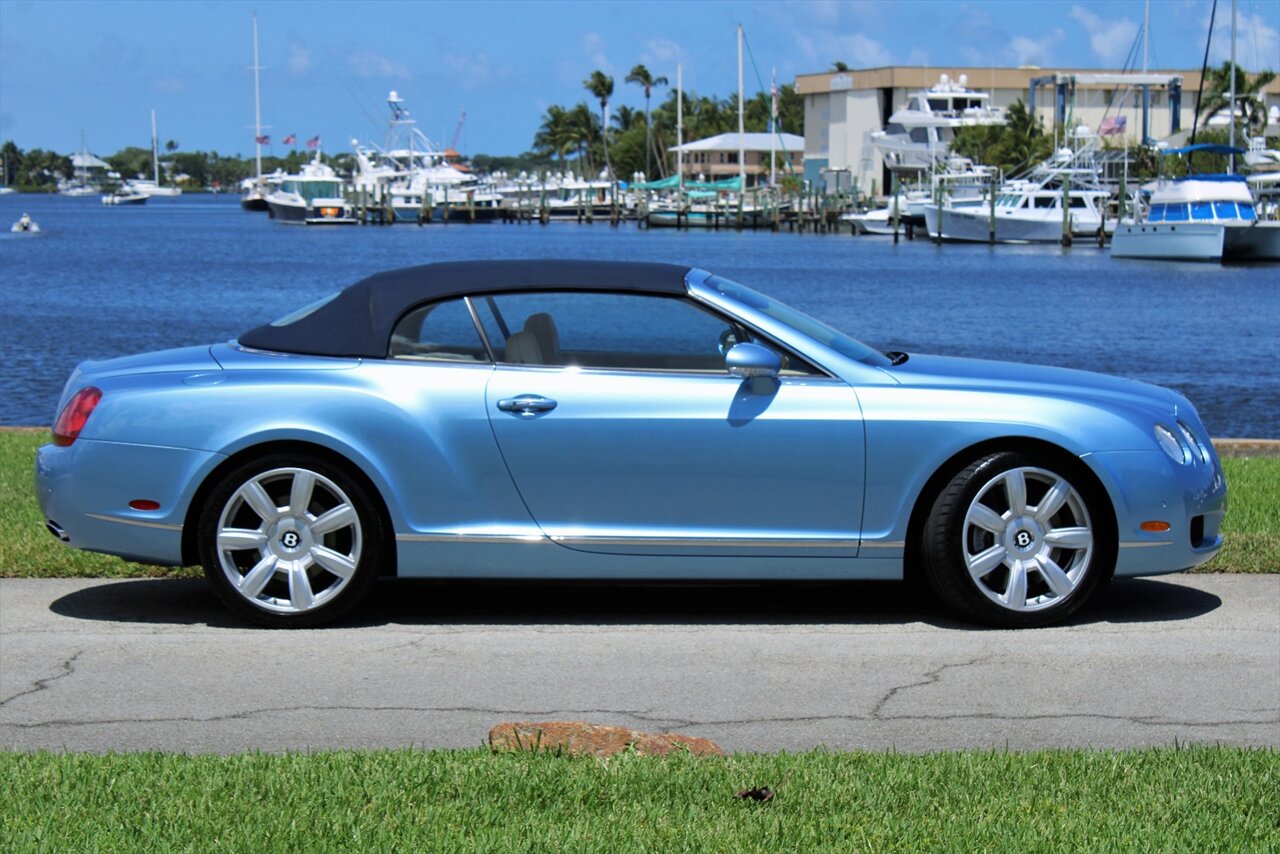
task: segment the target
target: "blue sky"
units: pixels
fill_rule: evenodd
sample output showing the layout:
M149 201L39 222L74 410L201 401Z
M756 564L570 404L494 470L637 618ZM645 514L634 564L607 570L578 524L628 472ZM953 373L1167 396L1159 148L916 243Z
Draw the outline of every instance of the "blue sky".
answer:
M78 149L82 128L93 151L107 155L127 145L149 145L149 109L157 110L162 140L175 139L183 148L252 153L251 14L259 16L263 115L279 154L283 136L322 137L326 151L349 150L350 138L383 140L388 90L398 90L426 133L441 145L451 142L462 111L467 117L457 144L462 153L514 154L528 149L546 106L590 99L581 83L596 68L615 77L614 103L642 107L641 90L622 81L636 62L675 81L677 63L683 63L686 89L725 97L736 89L735 26L741 22L764 86L775 66L779 82L792 82L798 73L823 71L838 59L855 68L894 64L926 65L943 72L954 66L1121 67L1143 21L1143 0L816 0L744 2L701 0L626 2L615 0L456 0L452 2L290 2L286 0L149 2L0 0L0 139L12 139L22 148ZM1151 67L1199 69L1212 0L1151 0ZM1280 1L1239 0L1238 58L1246 68L1280 67ZM1230 1L1221 0L1212 59L1227 58ZM750 61L746 73L748 92L756 87Z

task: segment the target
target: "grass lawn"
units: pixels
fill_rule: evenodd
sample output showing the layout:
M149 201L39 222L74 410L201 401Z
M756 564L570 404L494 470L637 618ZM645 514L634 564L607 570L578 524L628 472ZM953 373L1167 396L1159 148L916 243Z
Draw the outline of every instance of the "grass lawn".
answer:
M7 850L391 851L757 852L864 851L1274 851L1280 837L1280 752L1220 747L1183 747L1114 752L962 752L909 755L885 753L738 755L722 759L624 754L609 759L470 751L387 751L273 755L195 756L165 754L71 755L0 753L0 775L8 789L0 804L0 834ZM734 799L736 790L769 785L777 795L768 803Z
M69 549L55 541L45 529L33 494L33 461L36 448L49 440L47 431L0 431L0 546L0 577L192 577L200 574L198 569L143 566L112 557ZM1220 555L1200 571L1239 573L1280 573L1280 457L1223 457L1223 463L1230 489L1230 508L1224 524L1225 545Z

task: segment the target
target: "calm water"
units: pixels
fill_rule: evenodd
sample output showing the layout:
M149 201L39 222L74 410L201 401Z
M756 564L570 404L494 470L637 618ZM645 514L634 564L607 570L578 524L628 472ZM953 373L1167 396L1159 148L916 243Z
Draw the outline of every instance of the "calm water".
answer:
M240 210L237 198L194 196L131 208L104 208L96 198L0 196L0 339L5 368L0 378L0 424L49 424L65 377L79 360L226 340L378 270L441 260L526 257L650 260L698 265L768 292L881 348L1043 363L1123 375L1176 388L1191 397L1214 436L1280 437L1280 268L1116 261L1097 248L942 246L919 240L894 246L889 238L755 233L681 233L571 224L337 228L289 227ZM10 235L6 229L25 210L45 229L39 236Z

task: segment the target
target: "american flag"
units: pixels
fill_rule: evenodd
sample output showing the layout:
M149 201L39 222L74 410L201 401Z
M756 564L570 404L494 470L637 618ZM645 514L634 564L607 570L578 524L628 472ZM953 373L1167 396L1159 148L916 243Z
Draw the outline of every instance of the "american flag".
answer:
M1113 135L1122 134L1126 131L1127 116L1115 116L1103 120L1099 128L1099 135Z
M296 134L291 134L283 137L282 143L286 145L292 145L296 144Z
M256 136L255 139L256 143L260 145L265 145L270 144L271 140L270 135L262 135L260 136Z
M321 141L321 137L318 135L308 140L306 144L308 149L317 149L320 145Z

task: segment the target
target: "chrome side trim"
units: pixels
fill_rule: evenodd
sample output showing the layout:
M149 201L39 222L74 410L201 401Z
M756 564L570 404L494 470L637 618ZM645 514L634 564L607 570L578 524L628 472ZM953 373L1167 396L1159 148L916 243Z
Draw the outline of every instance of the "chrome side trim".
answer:
M396 541L402 542L487 543L523 543L527 544L552 542L566 546L642 546L675 547L695 546L707 548L809 548L856 549L860 542L855 539L746 538L696 537L648 537L540 535L536 534L494 534L434 532L418 534L396 534ZM889 544L879 546L901 548L903 544Z
M1147 548L1171 546L1174 543L1167 541L1162 542L1123 542L1119 543L1119 548L1123 549L1130 548Z
M905 541L869 541L863 540L860 545L864 548L901 549L906 547Z
M697 537L670 538L662 537L567 536L552 535L549 539L560 544L570 546L655 546L672 547L695 546L711 548L824 548L857 549L859 541L855 539L747 538Z
M87 517L99 520L133 526L177 532L181 532L184 527L180 524L163 523L92 513L84 513Z
M548 538L540 534L486 534L464 533L428 533L424 534L397 534L395 539L399 542L432 542L465 543L534 543L549 542Z

